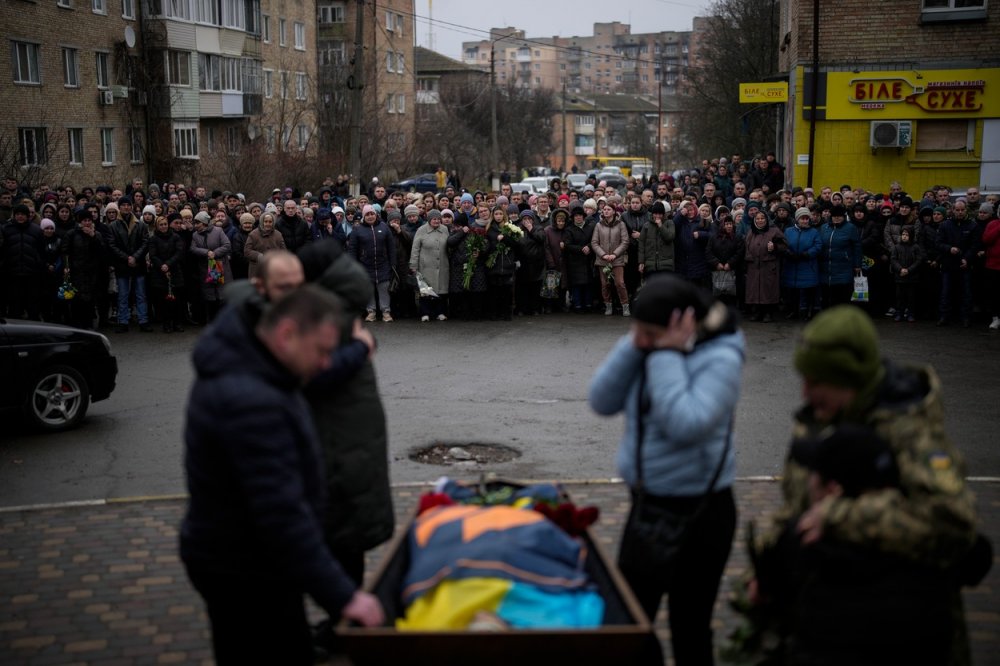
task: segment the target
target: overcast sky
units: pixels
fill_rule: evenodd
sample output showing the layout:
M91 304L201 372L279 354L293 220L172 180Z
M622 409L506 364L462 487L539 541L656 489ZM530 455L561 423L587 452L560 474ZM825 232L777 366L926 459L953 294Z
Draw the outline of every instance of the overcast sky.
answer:
M516 27L525 31L527 37L578 36L593 35L593 23L617 21L630 24L633 33L657 32L666 30L691 31L693 16L706 16L712 0L563 0L555 2L542 0L415 0L417 42L419 46L430 47L429 31L433 31L433 49L450 57L461 60L461 42L486 39L490 28Z

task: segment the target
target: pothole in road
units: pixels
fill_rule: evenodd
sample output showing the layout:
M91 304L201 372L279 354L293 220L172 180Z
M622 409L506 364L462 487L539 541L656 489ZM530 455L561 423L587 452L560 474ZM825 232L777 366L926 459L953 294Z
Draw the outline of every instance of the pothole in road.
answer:
M463 444L453 443L437 442L429 446L418 448L411 451L408 456L411 460L424 464L434 465L471 467L486 464L508 462L521 456L521 452L511 447L499 444L479 443L469 443Z

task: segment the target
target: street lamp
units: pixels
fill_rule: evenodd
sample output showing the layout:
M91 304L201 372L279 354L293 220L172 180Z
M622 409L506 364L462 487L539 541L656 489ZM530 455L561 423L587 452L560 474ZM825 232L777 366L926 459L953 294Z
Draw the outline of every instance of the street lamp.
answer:
M495 68L495 44L499 41L516 35L512 33L490 40L490 70L491 102L491 172L495 172L499 167L497 118L496 103ZM491 183L494 189L499 189L495 183Z

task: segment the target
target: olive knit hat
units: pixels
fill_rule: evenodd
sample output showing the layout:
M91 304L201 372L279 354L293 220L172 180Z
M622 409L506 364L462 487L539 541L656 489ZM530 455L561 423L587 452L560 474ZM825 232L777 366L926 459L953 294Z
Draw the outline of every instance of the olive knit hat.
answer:
M871 319L859 307L844 304L823 311L804 328L802 338L794 357L794 365L802 376L812 381L861 390L868 387L881 377L882 366L877 332Z

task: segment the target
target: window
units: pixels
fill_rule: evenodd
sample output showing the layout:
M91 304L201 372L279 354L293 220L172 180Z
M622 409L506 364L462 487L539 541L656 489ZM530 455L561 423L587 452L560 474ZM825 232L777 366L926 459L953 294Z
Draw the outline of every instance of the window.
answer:
M71 0L57 0L57 5L58 7L67 8L72 8Z
M129 129L130 162L133 164L138 164L143 162L142 137L141 130L137 129Z
M387 31L396 33L400 35L403 33L404 25L404 19L402 15L398 13L390 11L385 11L385 23Z
M96 52L95 57L96 71L97 87L101 89L105 89L109 87L110 83L109 66L109 54L105 52Z
M260 23L260 0L246 0L245 14L246 18L246 25L245 29L248 34L259 35L261 30Z
M343 64L346 60L345 56L344 43L341 39L328 42L326 48L319 51L319 65L336 65Z
M262 61L246 57L241 60L242 85L241 88L244 93L259 95L262 91Z
M163 16L163 11L162 0L143 0L145 8L145 14L151 17Z
M274 152L276 147L276 134L275 130L273 126L266 126L265 129L265 136L267 151L270 152Z
M165 13L167 17L176 18L187 20L191 20L191 13L190 0L162 0L165 8Z
M271 43L270 16L266 15L262 15L262 38L265 43Z
M219 9L218 0L195 0L195 6L196 10L195 19L198 22L213 25L219 25Z
M41 127L32 128L18 128L19 152L19 165L23 167L29 167L47 164L47 140L46 129Z
M396 72L400 74L404 73L405 66L404 59L404 54L400 52L396 54Z
M242 30L246 30L246 9L243 0L222 0L221 5L221 24L226 27Z
M297 140L298 148L301 152L305 150L309 141L309 130L307 126L301 124L297 126Z
M305 24L300 22L295 22L293 26L294 34L294 48L297 50L305 50L306 46L306 39Z
M974 145L975 122L962 119L954 120L921 120L917 129L915 147L916 151L964 151L971 150Z
M396 54L392 51L388 51L386 54L386 68L388 72L395 72L395 58Z
M405 94L398 94L396 104L397 113L405 113L405 98L406 100Z
M101 157L102 165L113 165L115 160L114 141L114 132L113 128L101 128Z
M222 91L227 92L235 92L242 91L241 62L236 58L223 57L221 60L221 75L220 86Z
M67 143L70 165L83 165L83 132L82 128L69 128L67 131Z
M295 95L295 99L299 100L303 100L307 99L307 83L306 74L301 72L296 72Z
M263 93L266 98L273 98L273 71L264 69L263 72Z
M241 137L240 127L236 126L231 126L227 128L227 145L229 154L234 155L239 155L242 141L242 135Z
M135 5L134 0L122 0L122 16L123 18L131 20L135 19Z
M282 18L278 18L278 36L279 46L286 46L286 20Z
M244 83L242 76L241 60L237 58L219 56L212 54L199 53L199 90L206 91L242 92Z
M167 50L167 75L168 84L173 85L186 86L190 86L190 53L183 51Z
M387 112L393 115L396 111L396 106L395 104L396 98L394 94L387 94Z
M921 21L925 23L956 21L987 18L986 0L923 0L922 7Z
M79 68L78 53L77 49L71 48L62 48L62 54L64 73L64 87L79 87Z
M39 54L40 50L38 44L23 42L12 42L12 54L13 78L15 83L21 83L40 84Z
M99 14L106 14L107 12L106 0L92 0L92 12Z
M186 159L198 159L198 127L196 123L173 123L174 153L175 158Z
M289 83L288 76L288 72L284 71L280 71L279 75L280 95L281 99L287 99L288 95L288 89Z
M345 7L343 2L328 3L318 4L318 22L322 24L335 23L345 23Z
M206 128L205 152L208 154L215 154L216 150L216 145L215 128L210 126Z

